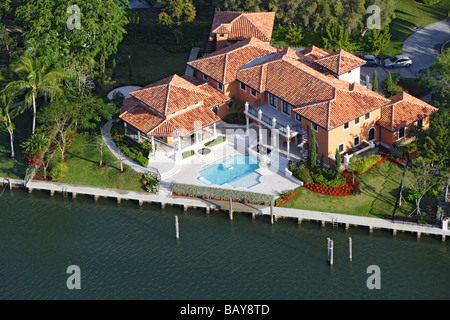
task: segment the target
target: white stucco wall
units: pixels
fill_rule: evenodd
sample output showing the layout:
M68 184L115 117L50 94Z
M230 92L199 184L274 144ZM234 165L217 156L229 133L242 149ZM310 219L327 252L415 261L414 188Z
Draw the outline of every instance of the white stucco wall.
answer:
M360 84L360 68L355 68L357 69L351 70L351 71L341 75L339 77L340 80L344 80L349 82L351 83L355 82L359 84Z

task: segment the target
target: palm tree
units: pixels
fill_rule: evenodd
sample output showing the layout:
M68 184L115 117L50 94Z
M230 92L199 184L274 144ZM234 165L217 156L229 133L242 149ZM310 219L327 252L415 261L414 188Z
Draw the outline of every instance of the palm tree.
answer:
M57 70L48 70L45 64L41 63L39 59L23 55L19 61L13 64L13 69L16 74L18 74L21 80L11 82L6 86L5 90L14 94L20 93L26 91L25 102L26 107L27 106L33 105L33 114L32 133L34 136L36 123L36 99L39 94L54 96L62 91L58 81L61 77L61 72Z
M0 123L3 123L10 135L11 156L9 157L13 158L15 157L14 146L14 132L15 126L12 121L15 117L23 112L23 108L19 107L10 110L11 99L7 98L6 94L2 94L0 97Z

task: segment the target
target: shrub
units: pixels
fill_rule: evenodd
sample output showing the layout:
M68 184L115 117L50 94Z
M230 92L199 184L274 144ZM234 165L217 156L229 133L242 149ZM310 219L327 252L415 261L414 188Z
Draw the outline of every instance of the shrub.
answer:
M252 192L218 188L203 186L192 185L177 183L173 183L171 188L172 192L176 194L209 199L228 200L231 198L233 201L253 203L268 205L274 200L274 196L272 195Z
M58 161L53 164L53 165L50 172L50 176L51 176L53 180L58 180L64 176L68 169L67 165L64 162Z
M160 182L159 178L153 173L148 173L143 175L140 181L147 192L157 192L159 188Z
M205 143L204 145L207 146L211 147L221 143L225 141L226 141L226 137L224 136L220 136L212 140Z
M194 153L194 150L188 150L190 151L186 151L182 153L182 159L184 159L193 155L194 155L195 151Z
M311 178L309 170L304 166L303 167L295 171L293 175L298 179L304 183L307 184L309 184L313 182L313 179Z
M382 159L382 155L374 155L361 159L360 161L357 157L353 163L352 167L352 171L359 174L365 172ZM353 158L350 160L352 163Z

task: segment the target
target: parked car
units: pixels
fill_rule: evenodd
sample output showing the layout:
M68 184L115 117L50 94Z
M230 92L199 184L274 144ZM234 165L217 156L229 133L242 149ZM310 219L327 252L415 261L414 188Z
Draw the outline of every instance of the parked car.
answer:
M397 55L385 60L384 61L383 63L386 68L403 67L407 67L411 66L412 62L412 60L406 55Z
M366 62L365 66L374 67L376 67L380 65L380 61L372 55L366 55L362 58L367 61Z

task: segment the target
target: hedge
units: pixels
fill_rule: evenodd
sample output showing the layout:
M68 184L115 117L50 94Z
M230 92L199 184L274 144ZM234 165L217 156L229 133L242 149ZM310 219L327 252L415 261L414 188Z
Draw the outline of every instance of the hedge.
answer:
M231 198L233 201L250 203L257 204L270 205L271 201L273 201L275 197L274 195L264 194L252 192L218 188L203 186L192 185L177 183L173 183L171 189L173 194L210 199L223 200L228 200Z

